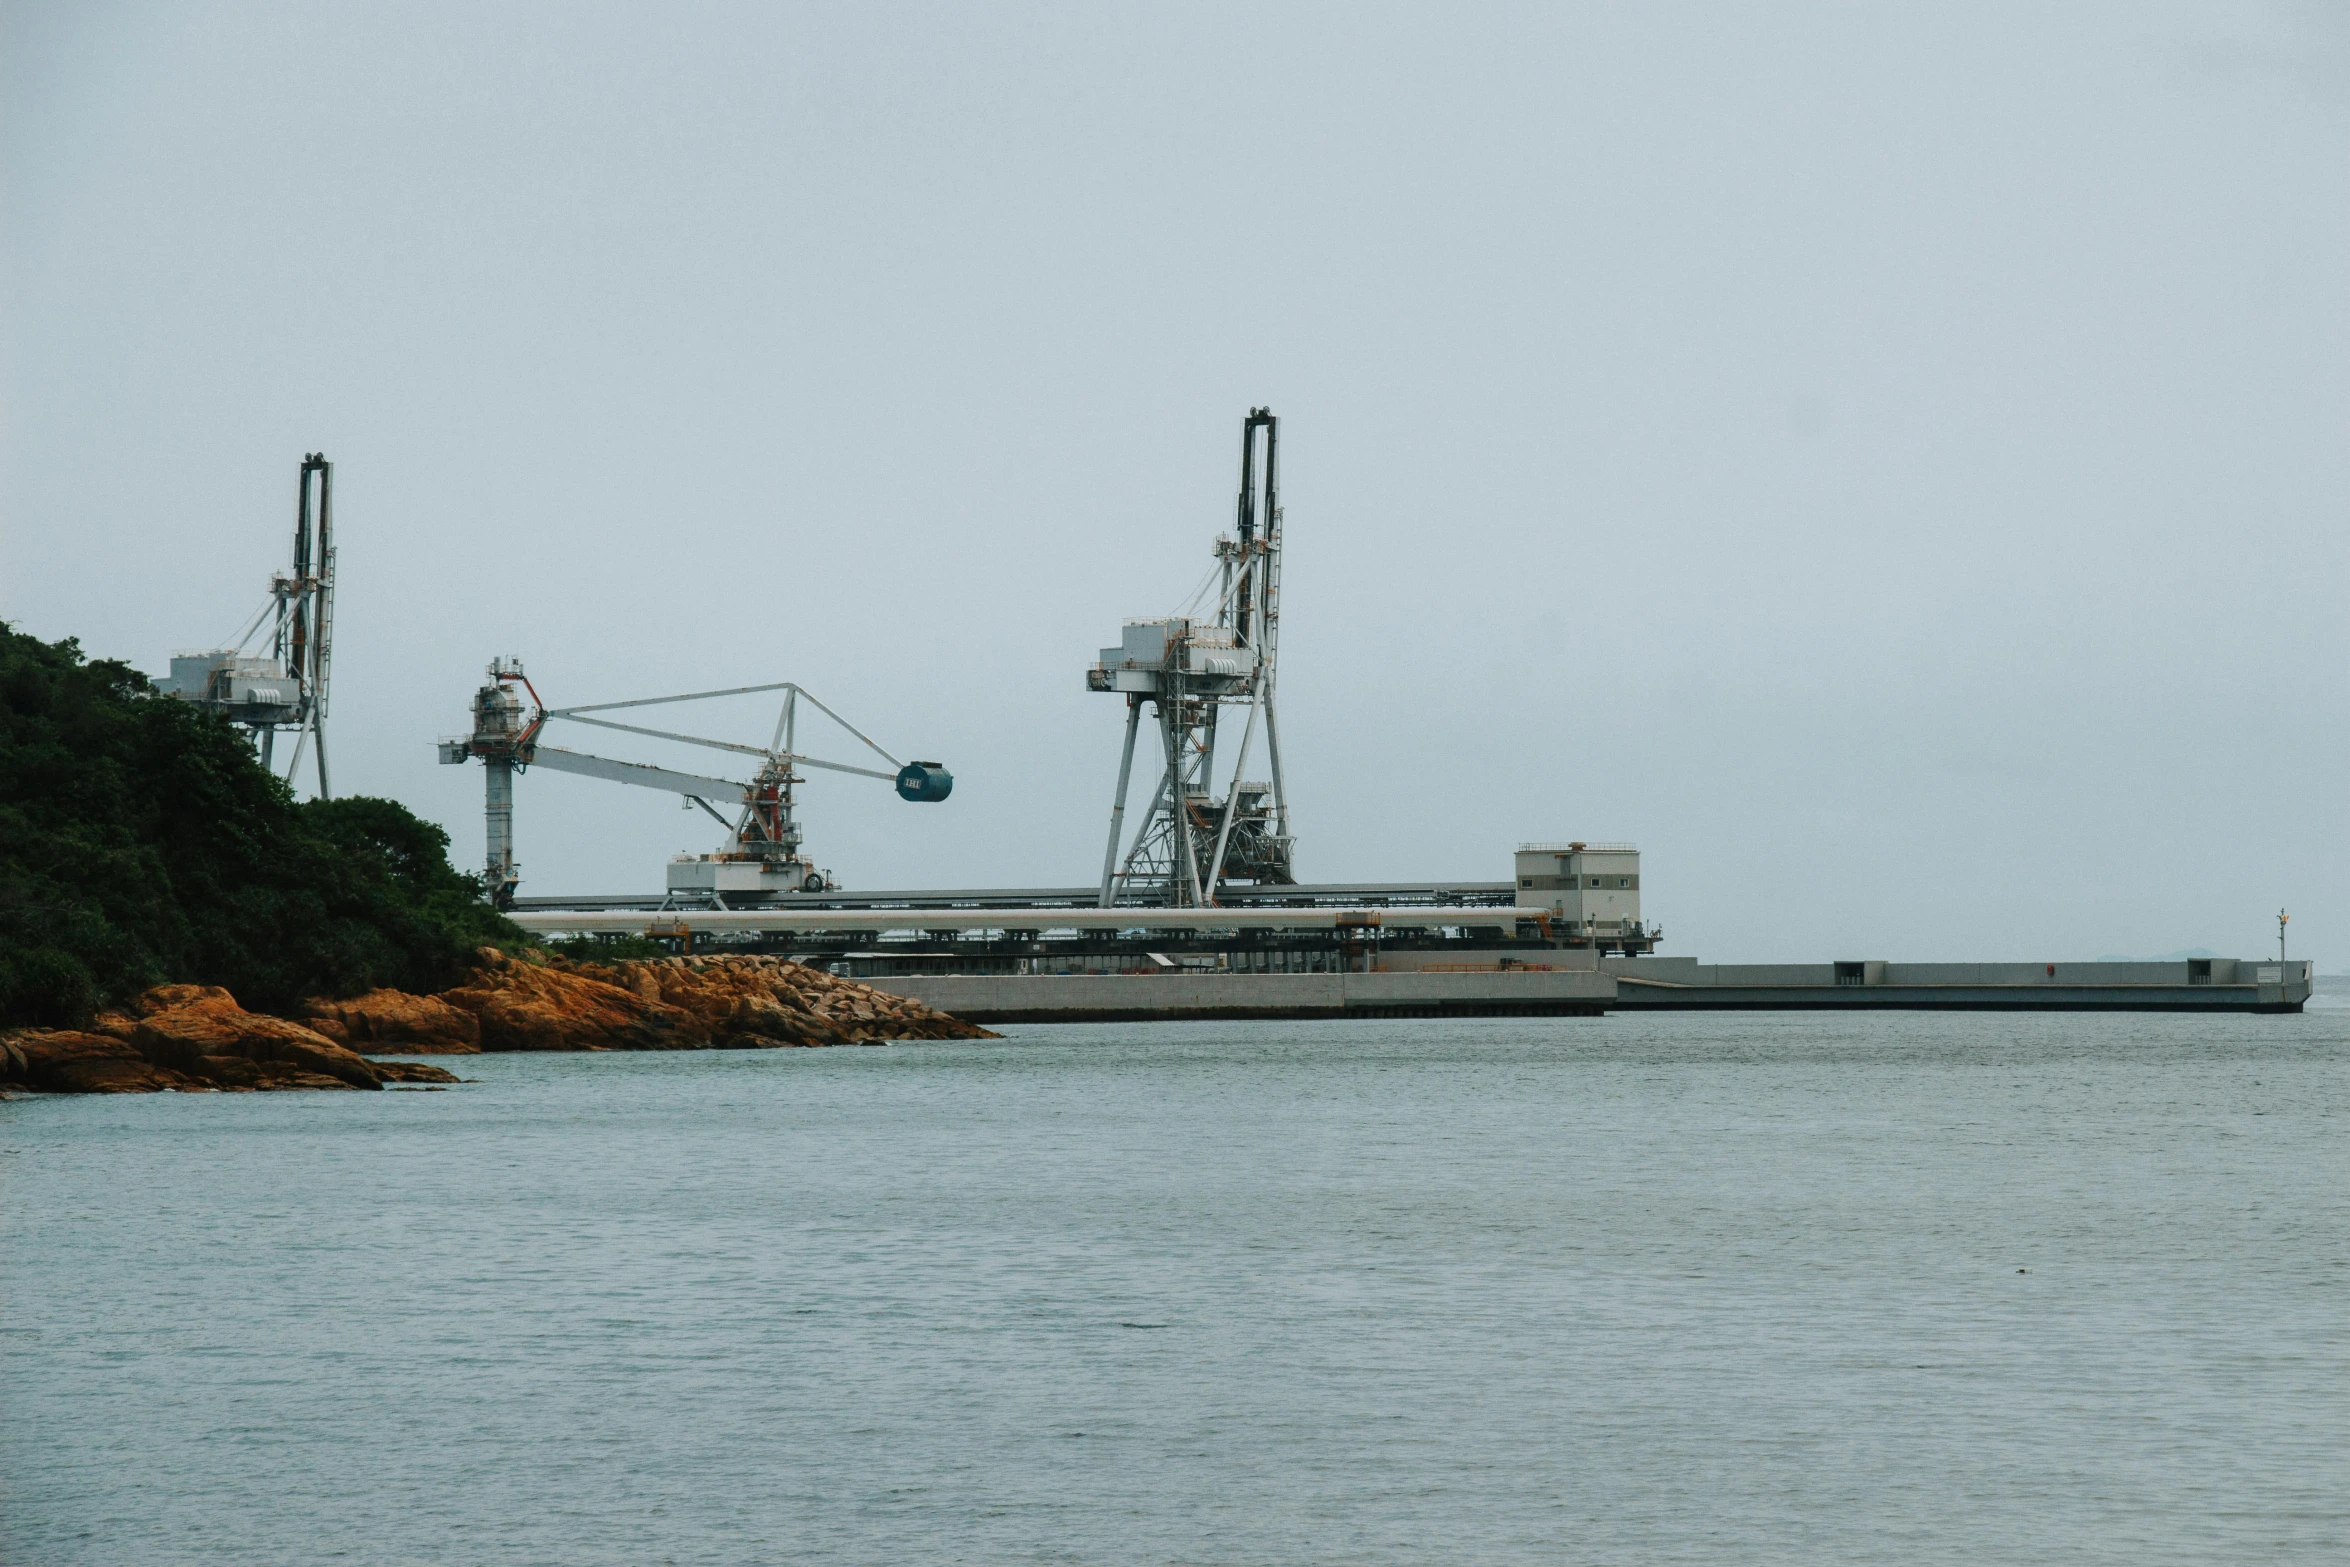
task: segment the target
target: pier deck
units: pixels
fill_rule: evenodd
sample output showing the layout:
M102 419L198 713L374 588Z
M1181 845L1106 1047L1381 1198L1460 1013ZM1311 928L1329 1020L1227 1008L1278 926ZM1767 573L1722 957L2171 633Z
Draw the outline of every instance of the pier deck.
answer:
M1482 974L1447 973L1285 974L1178 972L1160 975L903 976L872 979L868 983L979 1024L1180 1020L1516 1016L1600 1016L1612 1003L1618 988L1613 977L1592 969Z
M1724 1009L1850 1010L1887 1009L2059 1011L2299 1012L2312 991L2311 965L2305 960L2262 962L2222 959L2135 963L1919 964L1869 961L1805 965L1705 965L1692 958L1602 958L1601 965L1619 981L1611 1010Z
M883 894L785 901L752 910L630 909L599 899L582 908L517 907L515 921L535 933L651 936L687 950L755 950L791 955L977 1021L1096 1021L1191 1018L1530 1015L1666 1009L2300 1012L2313 989L2310 962L2211 959L2162 962L1703 964L1691 957L1618 956L1551 934L1540 909L1438 900L1507 894L1507 887L1405 888L1411 898L1368 907L1345 899L1368 888L1285 889L1297 902L1179 910L1012 903L990 893Z

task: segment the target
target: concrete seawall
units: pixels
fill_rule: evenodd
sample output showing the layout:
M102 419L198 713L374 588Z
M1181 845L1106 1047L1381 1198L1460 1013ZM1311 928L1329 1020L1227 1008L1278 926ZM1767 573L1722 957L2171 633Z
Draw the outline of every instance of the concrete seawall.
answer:
M1659 1009L2153 1011L2226 1012L2299 1012L2312 991L2311 965L2306 959L2270 963L2216 958L2200 962L1910 963L1876 961L1816 964L1710 965L1688 958L1604 958L1601 965L1620 982L1611 1010Z
M1318 974L1174 973L1159 975L878 976L867 983L976 1023L1369 1017L1598 1016L1617 995L1616 979L1591 969L1543 972Z
M2132 962L1704 964L1693 957L1618 956L1550 927L1546 909L1455 902L1169 909L1019 906L1008 893L866 895L849 908L787 899L756 909L533 908L514 915L523 928L544 935L646 936L692 950L743 948L823 966L975 1021L1589 1014L1616 1009L1900 1009L2299 1012L2313 989L2309 961L2215 958ZM953 907L911 906L954 896Z
M1203 973L874 977L872 985L977 1023L1370 1017L1585 1016L1632 1010L1907 1010L2299 1012L2311 991L2307 962L2272 965L2216 960L2202 973L2184 964L1934 964L1700 965L1692 959L1608 959L1600 969L1421 971L1330 974Z

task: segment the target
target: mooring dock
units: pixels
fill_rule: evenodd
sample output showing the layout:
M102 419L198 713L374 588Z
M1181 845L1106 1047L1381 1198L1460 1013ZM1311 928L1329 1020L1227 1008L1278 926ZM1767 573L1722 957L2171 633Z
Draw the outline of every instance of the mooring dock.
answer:
M844 890L807 847L794 795L808 767L890 783L903 801L940 806L953 795L954 776L940 761L902 760L794 680L767 679L713 690L547 706L515 658L493 659L473 699L471 731L439 742L441 761L484 763L485 891L525 929L551 936L653 939L675 950L777 954L906 994L975 1021L1592 1014L1639 1009L1866 1009L2300 1011L2312 989L2307 962L2280 962L1913 964L1873 960L1723 966L1655 956L1665 934L1648 909L1638 844L1577 839L1517 843L1505 881L1300 883L1276 707L1282 543L1277 417L1259 405L1244 415L1233 531L1214 539L1209 572L1179 611L1127 621L1084 669L1084 686L1123 707L1122 743L1099 878L1083 886L875 891ZM659 894L523 899L514 851L515 780L535 767L673 794L726 830L716 850L672 855ZM764 695L780 698L766 743L679 732L638 721L676 705ZM550 723L727 753L731 777L545 744ZM799 749L803 709L835 727L829 760ZM1147 708L1157 741L1135 764ZM1219 757L1218 724L1239 736ZM1261 733L1264 776L1250 776Z
M1708 965L1691 958L1603 958L1600 963L1618 982L1610 1010L1679 1009L1872 1009L2300 1012L2312 990L2312 970L2308 960L2262 962L2218 959L2147 962L1964 963L1834 962L1822 964Z
M516 910L515 921L539 935L643 936L689 951L762 951L820 965L978 1022L1577 1014L1664 1009L2299 1012L2312 991L2310 962L2221 959L2112 963L1909 963L1863 960L1805 964L1713 965L1692 958L1612 954L1543 925L1550 909L1432 904L1157 909L1008 906L976 893L960 907L882 907L881 894L743 910L589 908Z
M1242 1018L1576 1015L1658 1010L1870 1010L2300 1012L2312 989L2306 961L2266 964L2225 960L2156 963L1702 965L1691 959L1607 959L1592 967L1496 968L1480 972L1426 970L1325 975L1184 972L1078 976L908 976L875 978L867 982L976 1022L1077 1022Z
M1170 971L1125 975L932 976L872 979L866 982L978 1024L1018 1023L1508 1016L1600 1016L1612 1006L1617 987L1612 975L1588 968L1479 974L1434 972L1291 974Z

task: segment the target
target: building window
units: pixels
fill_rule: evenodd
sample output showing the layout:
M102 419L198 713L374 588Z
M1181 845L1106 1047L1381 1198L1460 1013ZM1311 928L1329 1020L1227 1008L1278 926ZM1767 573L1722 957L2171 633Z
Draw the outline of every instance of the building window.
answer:
M1618 882L1618 888L1629 888L1631 884L1630 877L1619 877Z
M1522 878L1520 884L1522 888L1531 888L1534 884L1532 878Z

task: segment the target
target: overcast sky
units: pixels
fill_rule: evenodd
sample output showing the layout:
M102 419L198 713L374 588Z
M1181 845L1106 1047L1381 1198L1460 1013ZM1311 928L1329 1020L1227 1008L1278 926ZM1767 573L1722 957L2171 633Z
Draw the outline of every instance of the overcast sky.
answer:
M2001 959L2273 951L2277 908L2293 909L2294 953L2347 967L2345 523L2350 451L2350 7L2130 4L1291 7L10 5L5 12L0 618L148 668L235 634L285 561L301 454L335 460L341 578L331 734L338 791L392 795L448 826L465 865L481 854L480 770L435 765L491 655L515 653L556 705L780 679L802 681L896 752L946 760L958 785L944 807L830 776L804 791L810 849L851 887L1071 884L1097 873L1121 718L1081 673L1123 618L1175 609L1230 521L1241 414L1268 403L1284 421L1286 747L1305 879L1503 878L1520 839L1637 840L1666 950L1714 960ZM518 785L525 893L641 890L717 830L667 797L538 772ZM763 740L769 713L707 714L726 736Z

